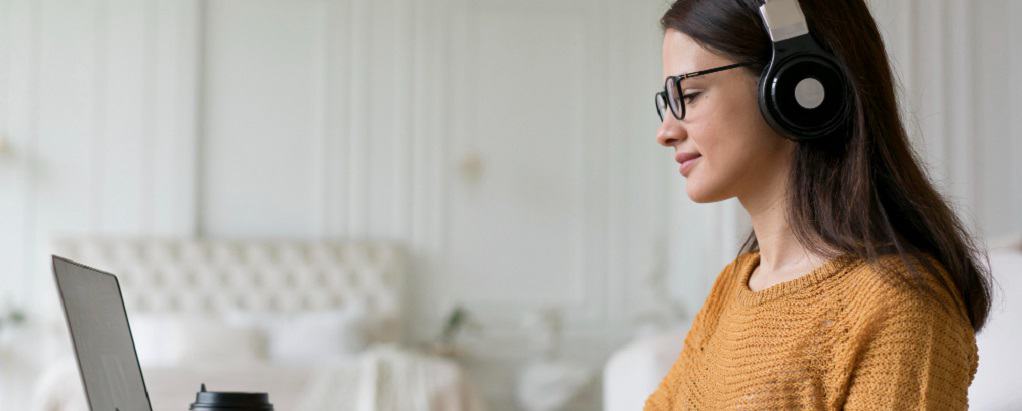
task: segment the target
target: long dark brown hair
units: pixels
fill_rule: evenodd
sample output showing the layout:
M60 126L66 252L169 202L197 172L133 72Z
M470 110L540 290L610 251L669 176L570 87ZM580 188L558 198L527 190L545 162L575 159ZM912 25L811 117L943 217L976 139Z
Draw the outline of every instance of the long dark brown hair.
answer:
M851 119L838 137L797 144L789 177L787 220L798 241L809 251L830 258L851 254L875 263L882 255L897 254L908 268L907 279L920 279L922 275L909 262L910 256L932 274L938 272L924 255L931 257L944 267L954 286L938 281L959 298L976 333L984 326L990 307L990 278L987 266L978 263L980 258L988 259L943 197L933 186L917 160L917 155L911 147L899 113L888 56L876 23L863 0L800 0L801 5L813 36L846 66L853 109ZM772 52L770 40L758 11L764 0L676 0L661 19L662 29L682 32L712 52L737 62L754 61L760 63L746 68L757 75L769 61ZM739 255L760 249L753 231L740 248Z

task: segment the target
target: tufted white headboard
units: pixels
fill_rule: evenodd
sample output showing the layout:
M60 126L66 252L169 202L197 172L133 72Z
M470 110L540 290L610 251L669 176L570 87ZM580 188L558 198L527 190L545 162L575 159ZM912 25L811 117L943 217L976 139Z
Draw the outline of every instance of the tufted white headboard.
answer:
M222 314L228 311L291 312L339 309L355 299L363 299L375 317L387 324L382 340L396 340L401 316L401 285L405 267L404 254L398 245L388 243L272 240L228 240L161 238L80 237L59 239L54 242L54 253L117 275L124 295L126 308L129 312Z

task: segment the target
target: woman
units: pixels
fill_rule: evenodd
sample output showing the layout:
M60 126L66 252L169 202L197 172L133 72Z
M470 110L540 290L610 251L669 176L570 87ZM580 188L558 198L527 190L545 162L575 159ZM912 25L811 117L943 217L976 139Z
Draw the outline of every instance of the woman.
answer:
M979 262L981 253L958 218L928 180L911 149L899 115L888 58L876 25L863 0L801 0L801 9L810 34L840 67L845 104L834 105L838 120L813 137L782 128L760 106L760 75L774 56L774 38L780 35L760 10L764 0L676 0L662 18L665 88L657 94L657 108L663 120L656 139L680 161L688 197L701 204L736 197L751 217L753 230L737 256L720 274L685 339L680 356L646 404L645 410L778 409L966 409L967 392L978 363L975 334L983 325L989 309L989 274ZM800 103L810 108L835 95L816 83L795 92ZM780 8L785 0L769 0Z

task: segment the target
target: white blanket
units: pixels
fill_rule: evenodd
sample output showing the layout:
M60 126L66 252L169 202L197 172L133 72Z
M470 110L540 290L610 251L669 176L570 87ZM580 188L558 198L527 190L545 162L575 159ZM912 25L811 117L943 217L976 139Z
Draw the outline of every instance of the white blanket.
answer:
M471 389L459 367L450 361L405 351L391 345L381 345L370 349L356 358L328 360L314 368L283 367L264 364L253 364L242 366L197 366L143 369L154 411L175 411L187 408L194 399L200 383L205 383L210 391L267 392L276 410L316 411L485 411L483 403ZM36 387L32 411L88 411L81 383L74 360L68 357L43 375Z
M360 358L357 375L354 380L347 367L342 364L331 364L319 370L308 385L305 396L296 410L301 411L336 410L370 411L484 411L482 403L469 386L459 367L449 361L432 357L427 357L401 350L391 345L382 345L368 351ZM337 395L338 390L351 394Z

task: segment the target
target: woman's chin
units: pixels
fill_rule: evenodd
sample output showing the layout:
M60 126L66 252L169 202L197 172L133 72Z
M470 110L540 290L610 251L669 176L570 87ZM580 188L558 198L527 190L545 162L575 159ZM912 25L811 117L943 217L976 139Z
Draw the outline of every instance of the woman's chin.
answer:
M704 192L699 189L696 184L691 181L686 180L686 192L688 196L693 202L698 203L704 203L708 202L706 199L707 197Z
M709 190L704 186L695 181L690 180L686 180L685 184L688 197L695 203L711 203L720 201L724 198L712 190Z

